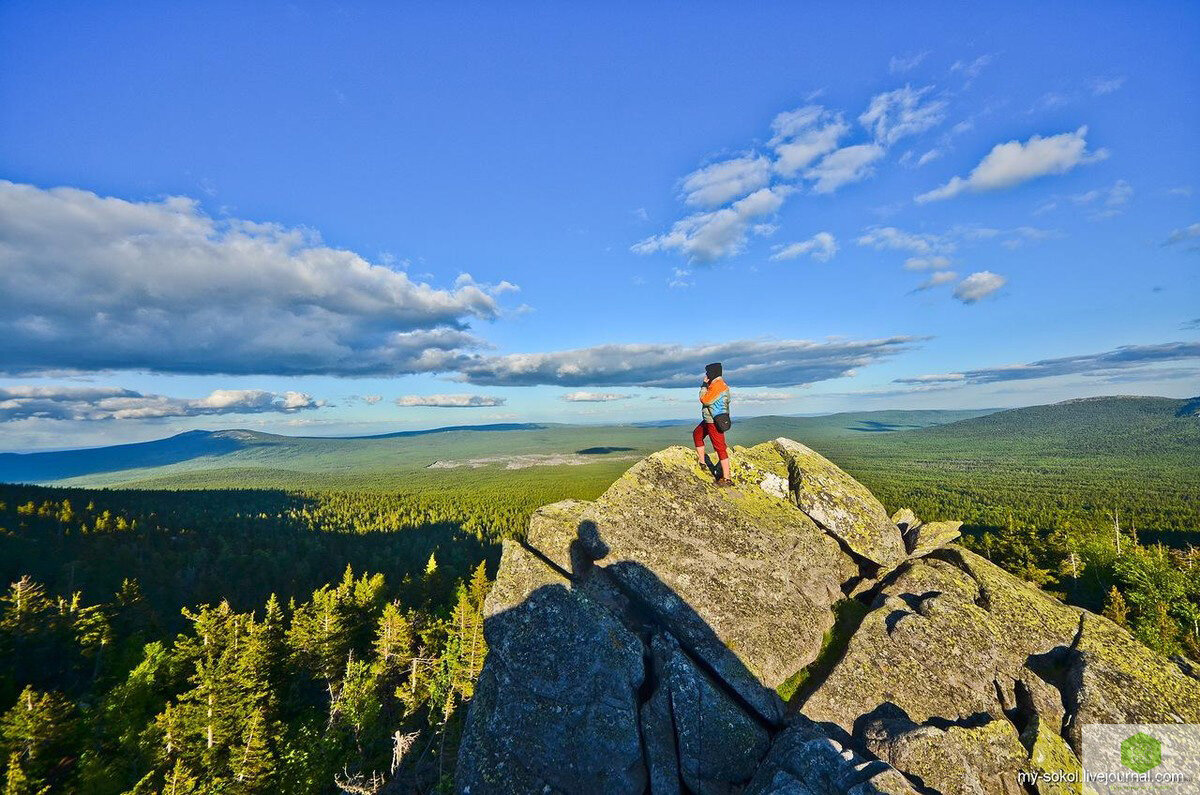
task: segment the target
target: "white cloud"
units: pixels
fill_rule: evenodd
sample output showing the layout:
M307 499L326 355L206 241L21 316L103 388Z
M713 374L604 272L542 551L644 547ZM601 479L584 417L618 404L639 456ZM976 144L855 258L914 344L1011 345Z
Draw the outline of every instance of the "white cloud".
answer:
M762 188L724 208L710 212L694 214L675 223L669 232L644 239L631 247L635 253L651 253L657 251L676 250L696 262L709 262L741 252L745 244L749 225L756 219L776 212L791 189L786 186L777 186L773 188Z
M674 268L671 277L668 278L668 287L681 289L694 286L694 282L691 280L692 274L690 270L679 268Z
M1026 363L977 369L960 372L895 379L896 383L918 383L981 384L1072 375L1110 377L1118 373L1140 370L1148 377L1153 377L1151 366L1167 362L1176 362L1200 359L1200 342L1173 342L1164 344L1122 346L1115 349L1093 354L1075 355ZM1198 372L1191 367L1192 378Z
M924 256L939 252L948 253L953 251L955 247L954 243L943 236L917 233L910 233L895 227L870 227L856 241L859 245L872 247L878 250L890 249L908 251L917 255ZM937 264L929 267L939 267Z
M377 394L370 395L364 395L362 398L363 401L369 405L373 405L377 404L382 401L382 396Z
M953 282L957 277L957 273L953 271L939 271L934 273L926 280L914 288L918 291L922 291Z
M44 189L0 180L0 367L8 373L129 369L179 373L376 375L436 371L461 350L482 345L468 330L468 320L495 318L499 311L496 295L513 289L506 281L492 287L461 279L451 290L412 281L406 273L368 262L356 253L323 245L315 232L241 220L209 218L192 199L177 197L145 202L126 201L72 188Z
M919 157L916 163L916 167L921 167L941 157L944 153L939 149L933 149L928 151L927 151Z
M1179 229L1173 230L1166 240L1164 245L1172 245L1188 241L1200 239L1200 223L1195 223Z
M793 259L806 254L810 254L812 258L823 262L827 261L835 255L838 249L836 241L833 235L827 232L819 232L808 240L775 247L775 251L769 259L776 261Z
M947 268L951 264L951 260L947 257L943 256L931 256L929 257L911 257L907 259L904 264L905 269L917 271L928 270L934 270Z
M1041 176L1065 173L1079 165L1094 162L1108 156L1104 149L1089 153L1085 139L1087 127L1083 126L1074 132L1045 137L1035 135L1024 143L1015 140L996 145L971 172L967 178L955 177L943 186L916 197L916 201L921 203L949 198L966 191L975 192L1008 188Z
M1022 226L1009 231L1006 238L1001 241L1001 245L1009 249L1015 250L1023 246L1027 243L1036 243L1048 240L1061 238L1064 236L1060 231L1027 226Z
M873 173L872 164L883 156L885 152L884 148L876 144L861 144L841 148L825 156L817 165L805 172L805 177L815 181L812 192L820 194L832 193L844 185L863 180Z
M1092 81L1090 87L1094 96L1100 96L1112 93L1120 89L1125 82L1126 78L1122 76L1111 78L1097 78Z
M778 402L786 401L795 399L800 396L790 392L772 391L767 390L761 391L754 391L738 390L734 396L734 400L739 404L746 403L755 403Z
M629 399L634 396L629 394L615 393L608 393L580 391L563 394L560 399L569 402L609 402Z
M1085 205L1101 202L1104 209L1092 214L1093 219L1119 214L1121 208L1129 202L1134 192L1130 184L1124 180L1117 180L1112 186L1102 189L1096 189L1071 196L1071 200L1076 204Z
M968 80L972 79L978 76L986 66L990 64L994 57L992 54L984 54L969 62L957 61L951 66L951 71L961 73L967 76Z
M682 181L682 198L686 204L709 208L719 206L733 199L744 196L767 185L770 179L771 165L769 159L760 155L748 155L741 157L714 163L691 173Z
M178 398L144 393L117 387L15 385L0 388L0 422L28 419L44 419L82 421L150 419L212 415L260 413L268 412L289 413L326 406L326 401L313 399L309 394L292 391L277 393L260 390L234 389L219 389L202 398Z
M503 406L507 399L500 397L465 394L435 394L433 395L412 395L399 397L394 401L397 406L404 407L476 408Z
M982 271L971 274L956 286L953 294L955 298L966 304L973 304L1002 288L1007 282L1007 278L989 271Z
M889 71L894 74L903 73L910 71L918 66L930 55L930 51L923 51L903 56L895 56L890 59L889 66Z
M946 101L938 100L921 103L924 97L933 87L916 88L905 87L873 96L867 110L859 118L860 123L873 133L876 141L886 146L890 146L903 137L914 135L929 129L944 120Z
M835 340L820 342L801 340L735 340L719 344L688 346L673 344L613 344L548 353L530 353L473 357L460 363L459 380L483 386L519 386L552 385L568 387L620 386L673 387L697 386L706 363L723 360L727 379L736 387L787 387L847 376L863 367L911 349L922 338L907 336L865 340Z
M771 125L773 136L769 143L776 155L774 170L784 177L791 177L801 170L806 168L818 158L834 150L842 136L850 129L840 115L834 115L819 106L806 106L776 116Z

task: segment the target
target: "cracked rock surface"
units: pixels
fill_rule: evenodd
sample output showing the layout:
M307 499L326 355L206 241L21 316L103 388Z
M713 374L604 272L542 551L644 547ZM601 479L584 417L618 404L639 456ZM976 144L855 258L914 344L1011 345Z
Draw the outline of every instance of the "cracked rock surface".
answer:
M781 439L733 452L733 488L718 488L689 448L672 447L641 460L594 502L564 501L537 510L524 542L505 541L497 579L485 607L489 655L470 706L459 752L457 791L465 793L795 793L802 795L894 793L1018 793L1018 770L1076 770L1084 722L1200 722L1200 682L1183 672L1190 664L1163 659L1107 619L1066 605L955 544L959 522L924 522L906 508L889 517L868 490L832 463L797 442Z

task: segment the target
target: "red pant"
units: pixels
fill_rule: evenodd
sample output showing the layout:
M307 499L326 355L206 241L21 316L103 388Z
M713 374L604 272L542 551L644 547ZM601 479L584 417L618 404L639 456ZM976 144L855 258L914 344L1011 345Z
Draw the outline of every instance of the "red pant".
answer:
M715 424L702 422L694 428L693 437L695 447L699 448L705 445L704 439L706 435L712 440L713 446L720 460L726 460L728 456L724 433L718 430Z

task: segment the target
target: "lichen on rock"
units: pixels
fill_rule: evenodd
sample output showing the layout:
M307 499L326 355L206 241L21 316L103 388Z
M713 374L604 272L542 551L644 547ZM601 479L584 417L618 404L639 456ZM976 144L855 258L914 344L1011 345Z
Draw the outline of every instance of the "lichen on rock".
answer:
M892 522L877 499L861 484L830 461L804 445L781 437L773 442L787 461L792 495L798 507L824 528L841 540L855 553L878 565L889 568L904 560L906 553L899 528Z
M955 544L959 522L922 522L908 509L888 517L871 492L830 462L797 442L782 439L746 449L733 448L732 487L719 488L688 447L669 448L639 461L594 502L566 500L536 510L524 542L504 541L500 569L484 609L489 654L470 706L460 746L457 790L474 794L517 792L742 792L746 795L911 795L922 792L1017 795L1019 771L1076 772L1083 723L1200 722L1200 682L1105 618L1074 608ZM1044 795L1071 792L1046 778L1034 788ZM786 715L777 688L792 696Z

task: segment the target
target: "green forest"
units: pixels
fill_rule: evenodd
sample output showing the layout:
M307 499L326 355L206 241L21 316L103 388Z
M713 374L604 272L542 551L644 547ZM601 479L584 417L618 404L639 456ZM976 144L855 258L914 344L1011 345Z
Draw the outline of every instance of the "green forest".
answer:
M461 722L486 653L481 610L503 538L520 538L535 507L567 497L596 498L631 461L600 455L595 464L509 470L499 466L445 470L385 481L362 476L356 490L305 479L288 489L275 468L276 487L233 488L242 470L176 472L156 489L0 484L0 752L6 793L377 792L387 779L390 791L450 791ZM1200 480L1194 415L1180 414L1178 405L1120 402L1084 405L1058 415L1020 410L910 430L808 424L780 417L748 422L738 443L789 434L807 441L858 477L891 511L909 506L923 519L962 519L965 545L1073 604L1104 612L1162 654L1200 659ZM553 429L532 440L511 436L513 449L546 451ZM655 445L679 428L644 430Z

